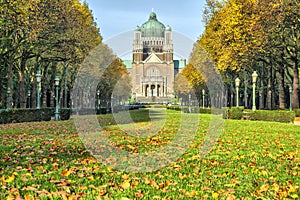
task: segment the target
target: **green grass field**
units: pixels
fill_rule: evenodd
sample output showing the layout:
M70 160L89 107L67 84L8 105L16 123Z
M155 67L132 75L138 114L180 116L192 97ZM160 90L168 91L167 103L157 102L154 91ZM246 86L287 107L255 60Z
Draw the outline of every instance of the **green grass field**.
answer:
M68 121L29 123L0 125L1 142L0 177L0 199L107 199L215 199L300 199L300 127L290 124L248 121L239 121L229 120L225 122L224 129L212 150L203 158L199 156L211 119L211 115L200 114L200 124L193 142L186 148L186 152L175 161L167 166L151 172L130 172L120 171L99 162L86 150L72 120ZM157 117L151 121L147 110L130 112L135 125L129 123L125 120L117 125L111 115L102 115L98 117L102 127L102 133L109 138L110 144L128 152L137 153L145 153L155 151L171 143L180 128L179 122L181 113L176 111L167 111L165 124ZM138 137L140 133L138 129L143 133L150 132L160 126L158 134L147 137ZM101 141L95 140L94 144L101 144ZM198 117L190 113L189 118Z

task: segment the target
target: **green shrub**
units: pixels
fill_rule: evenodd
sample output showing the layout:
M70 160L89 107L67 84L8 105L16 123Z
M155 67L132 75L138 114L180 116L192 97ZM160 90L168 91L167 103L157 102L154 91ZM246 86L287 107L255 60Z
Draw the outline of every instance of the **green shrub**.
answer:
M295 114L295 117L300 117L300 109L298 109L294 110Z
M181 107L177 105L176 106L174 105L170 106L168 106L167 109L179 111L181 110ZM184 108L183 106L182 108Z
M13 123L27 122L42 121L49 121L51 120L51 116L53 116L53 109L51 108L43 108L39 109L11 109L0 112L0 124Z
M211 108L199 108L199 113L206 114L211 114L212 110Z
M222 115L224 119L229 119L229 112L230 108L228 107L223 107L222 110Z
M242 119L243 115L244 107L232 107L229 111L229 117L230 119L234 119L238 120Z
M224 119L233 119L238 120L242 119L243 115L244 107L230 107L232 108L224 107L226 108L222 108L222 114Z
M71 113L71 109L69 108L63 108L59 110L60 114L60 120L69 120L70 118Z
M249 113L249 118L250 120L267 121L280 122L289 123L294 122L295 114L295 112L291 111L273 110L259 110Z

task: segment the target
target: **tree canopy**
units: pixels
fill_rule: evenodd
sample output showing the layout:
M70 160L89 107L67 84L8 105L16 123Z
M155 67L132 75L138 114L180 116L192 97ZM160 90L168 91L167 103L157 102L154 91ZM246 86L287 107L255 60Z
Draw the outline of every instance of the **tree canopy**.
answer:
M223 76L225 84L230 94L234 94L234 78L239 77L242 81L244 102L250 101L252 95L248 95L251 85L251 73L256 70L259 74L259 78L257 83L259 87L259 107L269 109L278 107L283 109L288 106L287 102L289 101L288 95L289 85L293 87L293 108L299 108L299 63L300 53L299 49L300 45L300 33L299 29L300 21L300 3L296 0L288 0L284 1L280 0L231 0L223 1L207 0L206 8L204 13L205 31L197 42L198 45L206 50ZM200 56L194 53L192 60Z
M3 0L0 4L0 27L0 73L0 108L7 107L7 95L10 95L12 107L35 107L37 87L35 73L40 72L42 76L41 87L42 107L50 107L54 106L54 80L57 75L60 79L60 98L62 106L69 107L71 103L70 96L78 72L81 67L84 60L94 48L102 44L102 38L98 27L94 19L93 14L85 1L83 3L78 0L36 0L32 1L20 0ZM27 94L30 89L31 93L31 105L28 105ZM117 59L115 66L122 66L121 60ZM11 95L6 93L9 87L12 92ZM109 51L108 54L113 54Z

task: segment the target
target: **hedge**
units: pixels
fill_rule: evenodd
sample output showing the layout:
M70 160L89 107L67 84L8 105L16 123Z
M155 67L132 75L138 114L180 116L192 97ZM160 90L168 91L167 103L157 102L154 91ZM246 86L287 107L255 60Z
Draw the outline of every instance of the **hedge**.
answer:
M111 112L111 108L109 108L108 112L106 107L105 107L101 107L100 109L92 108L72 108L72 111L71 109L70 114L75 115L89 115L102 114L106 114L107 112L109 113Z
M177 106L172 105L174 106L168 106L167 109L179 111L181 110L180 106L175 105Z
M59 110L60 114L60 120L69 120L70 118L71 113L71 109L69 108L63 108Z
M277 122L292 123L294 122L295 114L295 112L294 111L290 111L272 110L256 110L258 111L251 112L248 114L250 120L267 121Z
M165 108L172 110L180 111L181 110L186 113L189 113L191 110L191 113L209 114L219 115L222 114L222 109L216 108L205 108L193 106L191 106L190 110L188 106L182 106L174 105L172 106L168 106Z
M300 109L298 109L294 110L295 114L295 117L300 117Z
M53 109L51 108L42 108L40 109L14 109L4 110L0 112L0 122L1 124L12 123L29 122L40 121L50 121L53 114Z
M235 107L227 108L229 107L222 108L223 113L222 111L223 117L225 119L233 119L238 120L242 119L243 115L244 107L240 106L241 107Z

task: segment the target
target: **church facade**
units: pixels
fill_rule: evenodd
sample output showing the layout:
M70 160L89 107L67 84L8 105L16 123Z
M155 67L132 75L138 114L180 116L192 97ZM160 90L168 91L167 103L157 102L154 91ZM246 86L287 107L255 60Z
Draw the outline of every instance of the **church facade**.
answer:
M173 54L174 50L173 47L172 30L170 26L166 26L157 19L156 13L152 12L150 15L148 20L140 26L137 26L134 32L132 59L133 60L125 62L132 78L132 89L133 95L137 102L170 102L174 94L174 83L175 77L179 70L185 66L185 60L173 60Z

